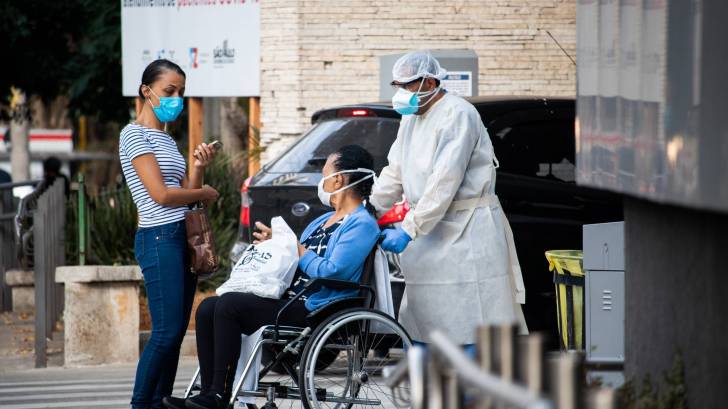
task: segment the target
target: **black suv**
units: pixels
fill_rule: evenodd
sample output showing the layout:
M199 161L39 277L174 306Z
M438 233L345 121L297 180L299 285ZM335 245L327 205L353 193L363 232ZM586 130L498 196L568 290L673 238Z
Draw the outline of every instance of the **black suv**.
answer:
M580 249L582 245L582 224L622 220L621 196L575 185L575 104L574 99L522 97L477 97L468 99L477 109L491 138L500 167L497 171L496 192L512 227L526 288L527 300L524 310L529 329L547 331L556 336L556 314L552 278L543 252L554 249ZM373 154L377 173L387 164L387 153L397 134L400 117L387 102L321 109L312 116L312 127L282 155L262 168L260 172L247 180L242 188L243 204L241 211L242 240L251 242L251 222L260 221L269 222L273 216L282 216L298 235L316 217L327 211L317 198L317 184L327 156L338 148L348 144L359 144Z

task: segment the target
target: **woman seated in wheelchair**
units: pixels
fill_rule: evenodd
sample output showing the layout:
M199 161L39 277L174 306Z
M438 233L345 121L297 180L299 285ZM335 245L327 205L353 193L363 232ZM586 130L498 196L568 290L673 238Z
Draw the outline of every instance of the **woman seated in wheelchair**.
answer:
M163 401L168 408L225 408L229 401L241 345L241 334L250 335L263 326L274 324L279 310L296 294L302 290L309 278L328 278L359 283L365 261L379 238L380 231L374 218L364 205L372 189L374 173L372 155L359 145L350 145L341 148L329 156L322 171L323 177L318 187L318 194L323 204L335 210L315 219L303 232L298 246L300 262L291 286L281 299L263 298L252 294L231 292L205 299L196 312L196 336L201 378L201 393L186 400L170 397ZM280 325L307 327L306 315L334 300L350 295L346 292L323 288L317 292L296 301L281 316ZM258 232L254 233L257 243L271 238L271 229L257 221Z

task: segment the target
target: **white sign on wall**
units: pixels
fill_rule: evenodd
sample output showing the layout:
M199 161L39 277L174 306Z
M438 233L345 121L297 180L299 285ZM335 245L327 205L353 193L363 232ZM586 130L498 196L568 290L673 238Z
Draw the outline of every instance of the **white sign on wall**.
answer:
M260 92L260 8L258 0L121 0L123 95L137 97L143 71L150 62L162 58L176 62L186 73L186 96L204 97L227 96L258 96Z
M473 95L472 88L472 71L448 71L446 77L441 81L443 88L456 95L464 97L469 97Z

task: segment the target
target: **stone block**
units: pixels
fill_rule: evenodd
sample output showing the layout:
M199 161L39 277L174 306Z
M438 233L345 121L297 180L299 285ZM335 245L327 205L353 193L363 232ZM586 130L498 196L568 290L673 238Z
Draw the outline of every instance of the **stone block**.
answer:
M34 272L31 270L9 270L5 272L5 283L9 286L34 286Z
M34 311L35 306L34 277L34 272L31 270L8 270L5 274L5 282L7 286L11 287L12 301L12 310L16 312Z
M78 283L85 282L118 282L133 281L138 282L143 279L139 266L65 266L56 268L56 282L74 282Z
M27 312L34 311L35 307L35 293L34 286L17 286L11 288L12 304L12 312Z
M185 335L182 342L180 350L180 357L197 357L196 340L196 332L193 330L188 330ZM151 336L151 331L143 331L140 333L139 346L139 350L142 351L148 342Z
M142 279L140 269L135 266L69 266L56 268L56 281L65 283L64 332L64 352L65 366L71 367L118 363L135 363L139 356L139 283Z

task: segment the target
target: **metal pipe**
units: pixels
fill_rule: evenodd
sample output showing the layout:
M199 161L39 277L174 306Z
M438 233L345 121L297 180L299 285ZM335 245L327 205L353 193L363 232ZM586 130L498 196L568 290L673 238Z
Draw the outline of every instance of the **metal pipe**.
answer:
M479 364L482 371L486 373L490 373L493 366L493 351L492 328L489 326L480 326L477 330L477 348ZM479 404L479 409L488 409L492 408L492 401L486 397Z
M512 381L515 379L515 361L516 339L517 329L515 325L507 324L491 327L494 332L493 341L493 347L494 357L493 355L494 372L500 375L503 380Z
M187 399L190 395L194 387L194 385L200 374L200 367L198 366L190 383L186 389L185 390L184 395L184 399Z
M537 394L541 393L544 389L544 376L543 372L544 352L544 339L542 334L538 333L527 335L518 338L517 369L516 380L526 386L532 393Z
M0 190L13 189L11 188L26 186L34 186L40 183L42 181L40 180L29 180L31 181L12 182L4 183L0 183Z
M609 388L601 388L590 392L587 398L587 409L616 409L616 395L614 390Z
M249 357L243 370L240 378L238 382L234 385L234 389L232 391L229 403L231 407L235 407L235 402L237 398L241 388L250 370L257 355L260 351L264 342L263 340L258 340L254 346L253 350Z
M576 409L583 406L580 401L581 393L581 387L584 378L582 373L584 356L582 353L574 352L560 353L557 358L550 360L550 377L552 381L551 392L552 398L555 402L558 409Z
M495 401L519 408L530 409L553 409L552 405L548 400L542 399L525 388L487 373L483 373L466 355L441 332L436 331L431 334L431 344L433 352L437 354L441 360L449 366L455 369L457 376L462 383L473 389L476 394L482 397L491 396Z
M80 173L78 176L79 189L78 187L78 237L79 265L84 267L86 259L86 217L86 209L85 190L84 175Z
M427 351L423 346L417 345L412 345L408 351L407 356L407 363L410 381L410 396L411 404L413 409L425 409L428 401L427 391L428 387L427 366Z
M448 368L442 371L443 383L442 387L443 387L445 407L449 409L462 409L463 401L462 391L456 370L451 368Z
M409 359L407 359L399 362L384 379L385 384L390 388L393 388L402 383L409 373ZM407 357L409 357L409 353L408 351Z

